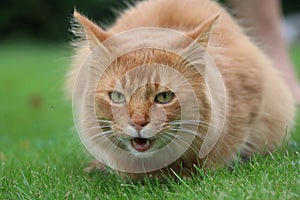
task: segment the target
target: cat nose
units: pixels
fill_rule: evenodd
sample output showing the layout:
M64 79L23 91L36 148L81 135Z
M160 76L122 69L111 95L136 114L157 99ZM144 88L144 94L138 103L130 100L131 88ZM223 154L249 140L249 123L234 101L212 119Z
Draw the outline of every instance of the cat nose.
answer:
M129 123L129 124L139 132L148 124L149 124L150 120L140 118L138 119L133 119L135 120L131 119Z

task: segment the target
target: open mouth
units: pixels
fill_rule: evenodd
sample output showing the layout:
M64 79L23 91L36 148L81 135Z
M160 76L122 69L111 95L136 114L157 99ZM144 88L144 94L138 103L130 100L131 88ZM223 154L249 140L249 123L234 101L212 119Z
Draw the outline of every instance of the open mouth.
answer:
M135 139L134 137L131 141L131 144L134 149L140 152L144 152L148 150L151 146L153 141L149 139L144 138L140 138L136 137Z

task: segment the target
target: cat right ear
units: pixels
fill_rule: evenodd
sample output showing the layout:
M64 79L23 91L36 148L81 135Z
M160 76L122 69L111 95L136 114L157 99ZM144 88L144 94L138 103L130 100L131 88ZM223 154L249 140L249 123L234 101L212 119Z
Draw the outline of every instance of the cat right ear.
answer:
M202 24L197 27L191 32L186 35L191 38L199 44L204 48L206 49L208 45L209 40L212 28L216 21L219 19L220 15L218 13L218 15L207 21L203 24Z
M73 16L78 23L83 27L85 34L85 36L84 36L88 42L90 49L92 50L99 45L101 45L101 41L102 42L112 36L111 34L103 30L97 25L84 16L79 13L75 10L74 11ZM77 34L76 32L75 34Z

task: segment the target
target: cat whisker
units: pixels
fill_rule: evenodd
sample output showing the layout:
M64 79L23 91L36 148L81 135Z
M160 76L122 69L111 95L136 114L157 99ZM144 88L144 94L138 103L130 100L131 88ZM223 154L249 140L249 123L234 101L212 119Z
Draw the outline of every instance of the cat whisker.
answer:
M221 134L227 134L225 135L232 137L232 138L241 139L229 133L223 129L224 130L220 130L219 128L213 126L209 123L204 121L199 121L199 124L197 125L207 128L209 128L214 131L219 131L223 133ZM193 125L196 120L180 121L183 123L179 123L180 120L177 121L179 122L174 123L175 125L180 124L184 124L182 125L187 124L187 125L192 124L189 122L193 122Z
M166 146L168 143L169 142L165 140L167 139L171 139L169 138L165 138L163 137L167 135L161 134L159 138L160 138ZM163 131L162 133L164 133Z
M101 119L97 119L96 121L101 122L99 121L103 122L112 123L112 121L110 120Z
M106 131L98 133L84 139L84 141L87 141L92 140L96 138L101 137L107 134L113 133L113 131L109 130L110 131Z
M220 146L215 145L215 141L212 141L211 138L206 138L205 143L207 144L205 145L211 146L209 145L214 146L215 149L218 153L219 151L218 155L222 155L221 150L219 147ZM199 147L194 147L193 143L192 145L191 143L191 147L194 152L199 153L199 152L201 148L201 146ZM205 137L206 136L196 135L198 138L199 136L202 141L203 142L205 138ZM188 139L184 137L179 135L178 137L183 140L187 140ZM220 159L222 159L221 156ZM202 145L204 144L200 144Z
M175 134L171 132L165 131L167 132L163 132L170 137L175 138L173 137L177 137L179 140L187 145L189 145L189 149L190 148L196 153L198 153L199 149L196 149L198 148L194 146L193 143L190 143L189 139L186 138L180 135ZM177 143L176 142L176 141L173 140L173 142Z
M193 134L190 130L190 132L186 132L184 133L189 133L196 137L201 139L203 141L205 139L205 135L200 133L195 134L194 132ZM182 135L181 137L183 137ZM171 129L170 128L170 130L171 130Z
M214 146L216 147L214 148L218 148L218 146L215 146L215 145L216 141L212 138L208 137L207 138L205 134L201 134L200 132L196 132L186 129L171 128L170 130L178 131L181 130L187 132L185 133L190 133L194 135L196 137L198 137L208 145Z
M110 126L103 126L100 125L96 126L84 129L81 131L87 131L97 129L110 128L112 127Z
M196 136L197 135L200 133L184 128L180 128L178 129L174 128L170 128L169 130L176 131L182 131L186 133L190 133Z
M98 138L93 141L98 142L103 140L104 136L102 136ZM105 139L109 139L113 137L115 135L105 135ZM110 141L111 141L111 140L110 139Z
M167 147L170 153L171 151L172 153L172 149L170 149L170 146L168 144L172 139L173 138L166 133L164 131L163 134L159 137L162 141Z
M78 122L96 122L94 121L98 122L102 122L111 123L113 122L110 120L95 118L87 118L89 119L81 120L75 120Z
M122 141L119 136L116 136L111 142L111 143L109 151L116 151L116 146L119 146L120 143L122 143ZM126 149L127 150L128 150L127 146Z
M188 121L184 120L186 121L177 121L179 122L175 121L174 123L174 121L169 124L174 125L202 125L202 124L206 125L210 125L209 123L202 121L195 121L197 120L193 121Z
M179 121L175 121L175 123L169 123L171 124L171 128L169 129L174 129L172 130L177 131L181 128L177 126L181 124L184 125L188 125L190 124L195 125L195 124L205 128L208 128L214 132L220 132L224 135L225 134L226 136L236 140L236 139L238 140L242 139L237 136L231 134L226 130L220 130L220 128L219 127L215 127L211 124L207 122L198 120L177 120ZM194 136L200 137L204 142L205 140L205 144L209 146L213 146L215 150L216 151L220 153L217 155L221 155L222 150L220 148L217 144L216 146L216 141L215 139L210 137L206 137L206 135L202 134L199 132L197 132L191 133L191 131L187 131L187 133L190 133L196 135ZM184 130L185 129L181 129L183 132ZM217 137L216 139L218 139ZM222 159L221 157L220 159Z
M111 126L105 126L99 125L99 128L111 128Z
M187 120L189 119L184 120L180 119L181 120L174 120L169 123L178 122L200 122L203 120Z

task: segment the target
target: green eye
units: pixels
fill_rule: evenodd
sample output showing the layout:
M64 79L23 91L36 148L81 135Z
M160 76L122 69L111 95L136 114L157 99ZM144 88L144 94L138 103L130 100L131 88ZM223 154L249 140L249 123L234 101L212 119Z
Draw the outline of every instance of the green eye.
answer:
M118 104L125 103L126 101L125 97L122 93L115 91L109 93L110 98L113 103Z
M166 91L168 92L163 92L158 94L155 98L155 101L156 103L165 104L169 103L174 97L174 93L170 91Z

